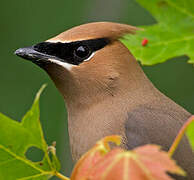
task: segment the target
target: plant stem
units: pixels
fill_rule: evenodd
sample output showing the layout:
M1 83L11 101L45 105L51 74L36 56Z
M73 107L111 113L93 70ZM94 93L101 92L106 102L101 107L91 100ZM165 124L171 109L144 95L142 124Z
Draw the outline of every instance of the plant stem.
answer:
M190 117L185 123L180 130L175 139L168 152L169 156L171 157L174 153L177 148L177 147L179 144L184 134L187 129L187 128L191 123L192 122L194 121L194 115Z
M55 172L55 177L56 175L59 179L64 180L71 180L69 178L65 176L58 172Z

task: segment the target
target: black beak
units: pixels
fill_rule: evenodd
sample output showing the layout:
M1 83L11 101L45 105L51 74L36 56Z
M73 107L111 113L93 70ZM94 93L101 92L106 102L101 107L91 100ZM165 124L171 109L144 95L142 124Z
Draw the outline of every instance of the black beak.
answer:
M15 54L18 56L31 61L35 63L43 62L48 61L48 59L54 58L53 57L53 56L40 52L36 51L34 48L34 46L32 46L30 47L20 48L15 51Z

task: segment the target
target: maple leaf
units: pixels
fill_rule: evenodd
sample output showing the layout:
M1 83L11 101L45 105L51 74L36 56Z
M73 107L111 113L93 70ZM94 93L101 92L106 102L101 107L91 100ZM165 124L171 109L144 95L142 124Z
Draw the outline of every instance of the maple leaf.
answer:
M138 31L135 35L126 35L120 39L128 48L132 53L142 64L147 65L151 65L164 62L169 59L179 56L186 55L189 57L189 63L194 63L194 50L193 52L194 44L194 1L190 0L136 0L139 4L146 8L155 18L158 23L153 25L147 26L141 26L142 29ZM145 45L145 39L147 43Z
M93 167L96 163L101 161L104 155L108 153L111 150L108 143L110 142L114 142L115 144L120 145L121 141L121 140L120 136L112 135L114 136L108 136L97 142L95 146L88 151L88 152L84 154L76 164L74 168L71 176L71 180L78 180L86 177L91 168L93 168Z
M186 134L189 140L191 146L194 152L194 115L189 118L187 124L188 122L188 126L186 130Z
M194 115L192 115L183 125L179 131L175 139L168 152L170 157L171 156L172 156L180 143L185 133L186 133L188 139L190 143L192 149L194 150Z
M59 170L60 166L59 162L57 158L53 152L49 158L48 147L44 138L41 126L39 119L39 98L41 93L45 86L43 86L38 93L33 104L31 108L24 117L20 123L11 119L0 113L0 125L1 123L0 130L0 179L3 180L32 180L30 179L37 180L46 180L55 175L55 171ZM26 151L31 147L35 147L39 149L44 152L44 156L42 160L38 162L34 162L30 160L26 157Z
M115 137L117 138L116 141L118 142L118 137L116 136L111 138L105 140L103 139L97 143L94 147L81 158L76 165L71 177L71 180L101 180L99 179L108 180L128 179L139 180L173 180L167 173L168 172L180 175L185 175L185 173L180 167L176 165L175 161L170 158L167 152L161 151L159 146L155 145L147 145L136 148L131 151L127 151L120 148L116 148L112 150L107 146L107 140L114 141ZM103 142L106 141L106 143ZM106 144L106 146L103 145Z

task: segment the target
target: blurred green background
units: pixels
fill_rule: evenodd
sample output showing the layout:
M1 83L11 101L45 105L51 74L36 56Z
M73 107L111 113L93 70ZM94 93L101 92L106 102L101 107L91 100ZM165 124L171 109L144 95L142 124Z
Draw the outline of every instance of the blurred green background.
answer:
M5 1L1 0L0 5L0 38L1 40L0 47L0 112L5 114L16 120L20 120L25 113L30 107L37 91L43 83L47 83L48 85L41 98L40 106L41 110L41 120L47 142L50 144L54 141L57 141L57 153L62 163L62 172L67 175L71 172L72 164L68 143L67 124L67 116L63 99L45 72L35 65L16 56L13 53L17 48L31 45L45 40L65 30L77 25L89 22L98 21L111 21L129 24L136 26L155 23L155 20L142 8L134 0L91 0L71 1L59 0L55 1L43 0L39 1L35 0ZM165 94L192 113L194 113L194 70L193 66L186 63L187 58L183 57L171 60L165 63L149 67L143 67L144 71L155 85Z

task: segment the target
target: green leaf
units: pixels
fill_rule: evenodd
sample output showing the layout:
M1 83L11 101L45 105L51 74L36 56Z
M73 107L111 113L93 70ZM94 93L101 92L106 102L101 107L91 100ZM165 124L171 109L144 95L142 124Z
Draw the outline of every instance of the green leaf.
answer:
M194 152L194 116L190 117L193 118L190 120L192 120L188 127L187 126L186 134L188 138L190 143L193 150Z
M161 63L171 58L179 56L186 55L189 57L189 63L194 63L194 10L194 1L192 0L135 0L141 5L145 8L156 18L157 24L141 27L142 29L138 30L135 35L126 35L120 39L128 48L137 59L141 61L142 64L147 65L152 65L157 63ZM143 39L147 39L148 41L147 45L142 46Z
M26 114L20 123L13 120L9 118L2 114L0 114L0 174L0 179L5 180L46 180L54 175L56 168L56 156L54 163L49 157L48 151L47 149L48 147L44 138L43 133L39 119L40 114L39 109L39 99L41 93L45 87L44 84L37 94L33 104L30 110ZM30 147L34 147L38 148L44 152L44 158L39 162L34 162L28 159L25 154Z

